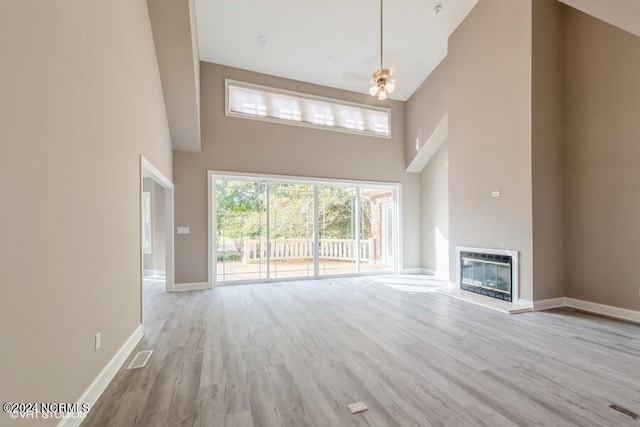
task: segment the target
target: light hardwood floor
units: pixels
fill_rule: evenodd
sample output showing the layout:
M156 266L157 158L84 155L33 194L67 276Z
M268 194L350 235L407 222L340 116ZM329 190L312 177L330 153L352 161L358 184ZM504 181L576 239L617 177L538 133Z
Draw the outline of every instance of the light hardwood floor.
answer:
M154 349L148 367L132 371L121 370L91 411L83 426L529 426L640 426L639 422L608 408L612 402L640 413L640 326L566 310L506 315L429 291L436 285L423 280L375 277L232 286L187 293L165 294L161 286L147 287L145 337L136 350ZM347 404L363 400L370 410L358 415L350 415Z

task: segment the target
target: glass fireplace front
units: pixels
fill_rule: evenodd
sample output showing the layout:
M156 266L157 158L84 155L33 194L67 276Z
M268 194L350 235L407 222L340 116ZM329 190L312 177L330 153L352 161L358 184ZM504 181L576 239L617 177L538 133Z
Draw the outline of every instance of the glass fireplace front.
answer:
M507 255L490 254L469 252L460 252L461 274L461 289L507 301L512 301L512 257Z

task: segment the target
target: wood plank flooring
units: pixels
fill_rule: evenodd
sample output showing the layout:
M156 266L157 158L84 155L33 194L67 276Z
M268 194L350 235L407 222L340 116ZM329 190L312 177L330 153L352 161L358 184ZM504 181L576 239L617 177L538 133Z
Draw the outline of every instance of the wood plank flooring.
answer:
M385 426L640 426L639 422L607 407L613 402L640 414L640 326L567 310L506 315L431 291L438 285L419 277L374 277L231 286L187 293L165 294L160 286L147 285L145 337L136 350L155 350L146 368L119 372L85 420L82 426ZM346 405L363 400L370 410L352 416Z

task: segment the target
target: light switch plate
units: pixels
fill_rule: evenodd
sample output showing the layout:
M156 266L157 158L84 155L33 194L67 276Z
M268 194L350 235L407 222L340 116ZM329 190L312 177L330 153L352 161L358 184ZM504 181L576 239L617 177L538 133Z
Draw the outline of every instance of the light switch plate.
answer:
M500 197L501 195L501 191L493 191L492 193L492 197L495 198Z
M190 232L190 228L188 227L177 227L177 234L189 234Z
M367 406L362 402L357 402L355 403L349 404L348 407L352 414L355 414L363 412L368 410Z

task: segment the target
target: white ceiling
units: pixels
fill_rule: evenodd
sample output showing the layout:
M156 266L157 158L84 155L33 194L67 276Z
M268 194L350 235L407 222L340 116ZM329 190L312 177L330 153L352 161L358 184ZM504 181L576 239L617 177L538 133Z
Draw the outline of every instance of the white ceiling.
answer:
M379 0L196 0L197 24L201 60L316 84L364 93L369 89L371 75L379 66ZM407 100L446 55L448 37L474 7L478 0L385 0L384 5L384 68L391 68L398 83L392 99ZM435 16L432 12L436 4L442 4L442 11ZM261 35L268 39L264 47L258 40Z

